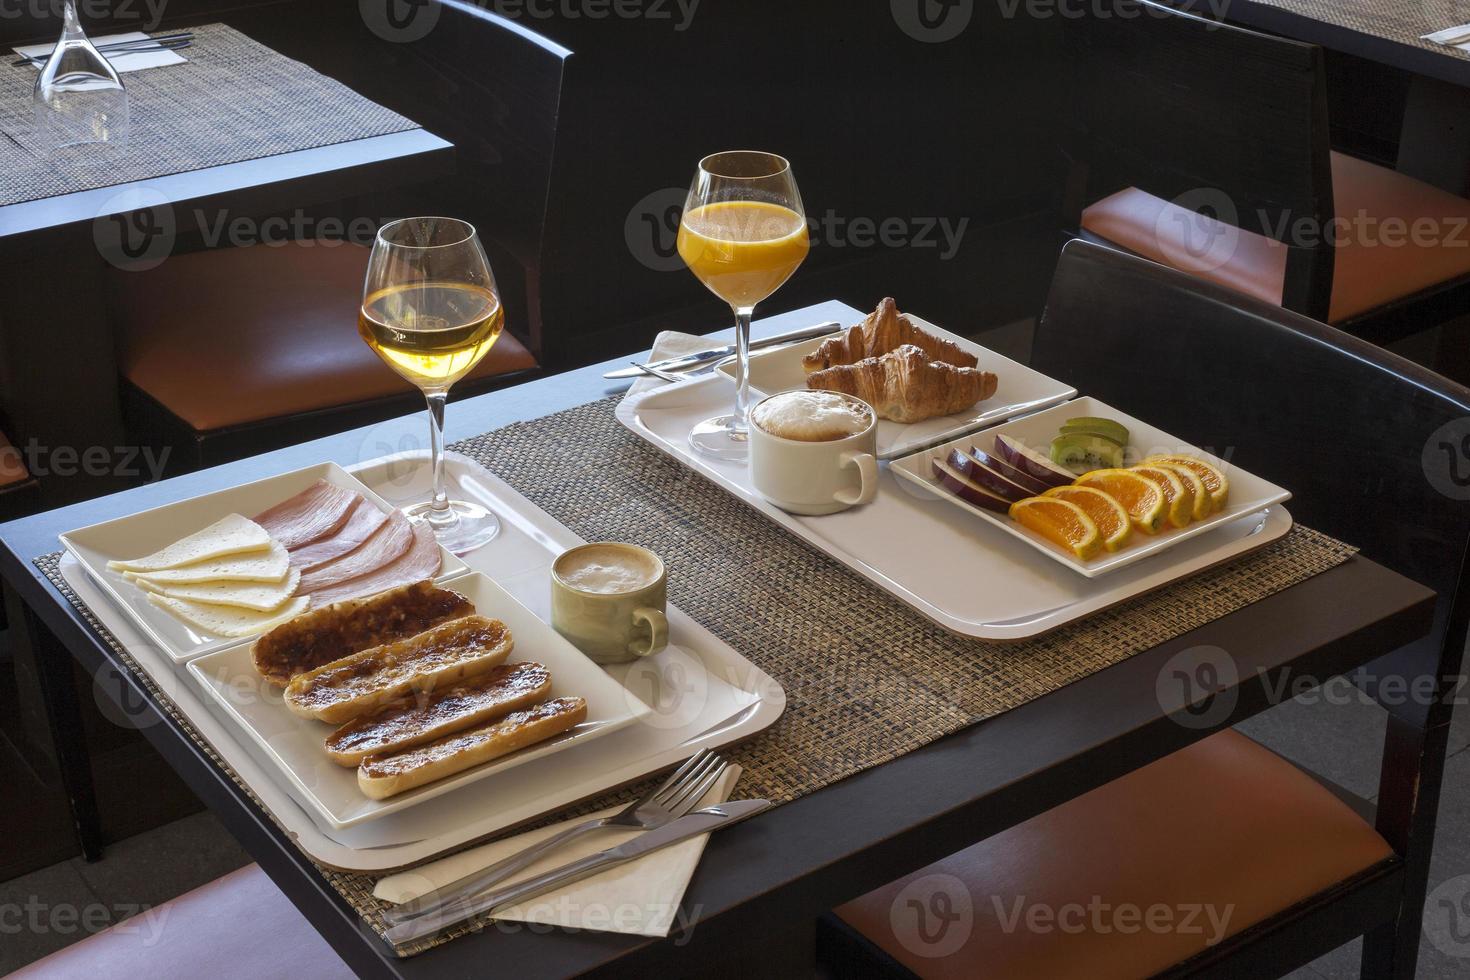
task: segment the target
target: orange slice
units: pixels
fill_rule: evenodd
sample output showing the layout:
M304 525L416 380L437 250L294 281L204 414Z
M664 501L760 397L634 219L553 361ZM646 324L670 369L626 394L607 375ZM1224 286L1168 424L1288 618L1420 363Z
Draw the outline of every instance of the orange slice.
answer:
M1131 534L1131 524L1128 511L1116 499L1095 488L1083 486L1063 486L1049 489L1043 496L1063 500L1074 504L1083 510L1093 521L1101 535L1103 547L1110 552L1118 551L1127 541Z
M1075 485L1095 488L1111 496L1124 506L1137 530L1153 535L1159 532L1166 520L1168 502L1164 491L1158 482L1128 469L1111 468L1092 471L1074 481Z
M1008 512L1012 519L1059 545L1070 550L1080 559L1086 561L1095 556L1102 547L1102 539L1096 524L1080 507L1068 501L1046 497L1030 497L1012 504Z
M1202 520L1210 514L1213 508L1213 502L1208 489L1195 471L1178 463L1156 462L1150 465L1173 472L1185 484L1187 492L1193 493L1192 516L1194 520Z
M1194 498L1193 484L1187 486L1176 473L1166 468L1143 465L1133 466L1132 470L1159 483L1166 497L1168 523L1177 528L1184 528L1193 520Z
M1210 494L1213 511L1219 511L1225 506L1229 493L1229 481L1217 467L1198 459L1184 455L1166 455L1150 456L1144 460L1144 464L1153 465L1164 463L1176 464L1188 468L1198 476Z

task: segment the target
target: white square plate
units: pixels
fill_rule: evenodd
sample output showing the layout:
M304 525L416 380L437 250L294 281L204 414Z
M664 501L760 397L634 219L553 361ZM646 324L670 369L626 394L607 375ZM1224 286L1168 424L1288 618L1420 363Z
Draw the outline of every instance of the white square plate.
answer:
M915 326L956 344L979 359L978 368L998 375L997 394L959 413L906 424L880 419L877 430L878 455L883 459L892 459L1015 415L1039 409L1075 396L1077 391L1022 364L909 314ZM829 338L822 337L789 346L752 353L750 360L750 386L763 396L806 387L806 374L801 360ZM734 362L720 364L719 371L734 379Z
M1290 492L1093 398L1084 397L968 435L893 462L889 469L897 476L928 489L947 502L972 513L1085 576L1093 578L1139 562L1211 530L1290 499ZM1044 453L1066 420L1083 416L1110 418L1128 427L1130 439L1126 460L1131 465L1154 453L1179 453L1197 457L1223 470L1231 486L1225 509L1181 529L1167 528L1153 537L1135 532L1119 552L1101 554L1086 563L1067 550L1005 516L968 503L939 485L933 475L931 460L946 457L952 449L967 450L973 445L990 454L996 435L1004 434Z
M266 683L254 670L249 641L189 662L188 669L216 706L239 726L286 777L299 800L333 828L345 828L411 807L492 775L610 734L648 715L652 710L486 575L474 571L439 584L469 597L479 614L504 621L511 631L515 645L507 662L537 661L549 668L553 685L549 697L582 696L587 702L587 720L566 733L434 783L382 800L369 799L357 786L357 769L339 766L328 758L322 743L337 727L292 714L285 706L280 689Z
M394 508L361 482L335 463L324 463L61 534L61 543L72 553L113 602L130 614L147 636L178 662L240 642L239 638L224 638L196 629L148 601L147 593L107 566L109 560L124 560L148 555L234 512L250 518L306 489L320 479L362 494L368 502L388 513ZM464 572L468 566L441 547L440 577Z

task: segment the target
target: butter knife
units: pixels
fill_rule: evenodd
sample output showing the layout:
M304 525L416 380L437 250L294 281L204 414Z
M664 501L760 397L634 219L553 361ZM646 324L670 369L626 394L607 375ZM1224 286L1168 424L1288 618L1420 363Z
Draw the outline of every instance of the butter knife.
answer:
M647 366L656 370L677 371L724 358L736 353L734 344L730 344L677 357L650 362ZM750 350L757 350L776 345L810 339L840 330L842 326L834 320L816 325L751 341ZM639 377L645 373L640 366L615 369L602 375L606 379L626 379Z
M692 812L657 829L645 832L618 846L591 855L515 884L500 887L426 911L387 930L385 937L392 944L402 944L435 934L475 915L493 910L577 881L663 848L737 823L770 808L772 804L763 798L728 802Z

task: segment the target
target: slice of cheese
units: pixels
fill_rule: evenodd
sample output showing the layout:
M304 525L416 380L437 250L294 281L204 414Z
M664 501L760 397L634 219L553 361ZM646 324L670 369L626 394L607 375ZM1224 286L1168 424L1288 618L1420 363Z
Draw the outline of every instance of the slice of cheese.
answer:
M290 568L289 551L273 540L268 551L225 556L174 568L148 572L124 572L124 577L144 587L230 581L262 583L282 583L287 579Z
M140 577L134 581L148 591L173 598L208 604L235 607L263 612L269 612L279 609L293 597L300 580L300 570L292 569L286 579L279 583L268 583L229 581L216 581L186 584L154 584L149 579Z
M229 555L267 551L272 543L269 534L259 525L237 514L230 514L206 528L182 539L149 556L132 560L109 561L108 568L117 571L146 572L167 569Z
M226 637L244 637L258 634L295 617L305 611L309 603L309 597L303 596L292 599L275 611L263 612L235 607L194 602L151 593L147 596L149 601L191 625L207 632Z

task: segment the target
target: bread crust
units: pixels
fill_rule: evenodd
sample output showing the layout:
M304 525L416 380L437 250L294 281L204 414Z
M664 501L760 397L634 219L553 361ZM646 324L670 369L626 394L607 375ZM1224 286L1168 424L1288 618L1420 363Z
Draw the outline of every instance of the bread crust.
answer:
M862 323L851 326L844 333L829 338L803 358L803 368L809 374L838 366L855 364L866 359L883 355L907 345L919 348L928 360L963 368L978 367L978 359L953 342L931 334L918 327L906 316L898 312L894 299L886 296Z
M523 711L515 712L498 721L395 754L368 756L358 767L358 784L363 793L372 799L383 799L418 787L501 757L566 731L585 720L587 707L582 697L566 697L543 702Z
M293 677L286 687L284 702L293 713L338 725L415 692L430 692L487 672L506 660L514 645L511 633L503 622L474 614L446 623L407 639L373 647Z
M355 767L370 755L391 754L438 739L464 729L482 725L547 699L553 686L548 668L530 661L501 665L479 676L445 689L386 704L374 711L347 722L324 740L326 754L340 766Z

